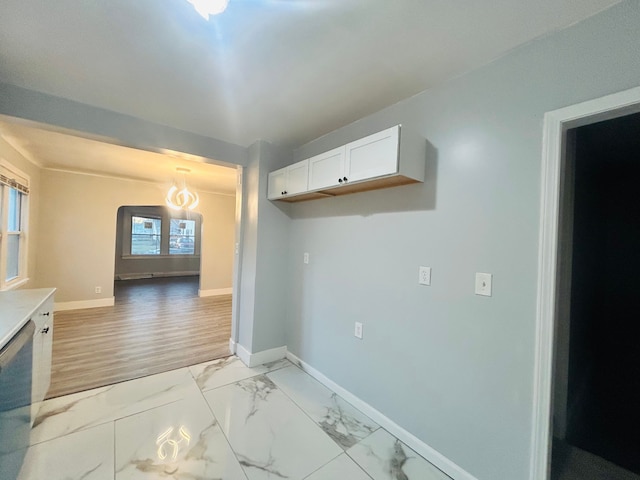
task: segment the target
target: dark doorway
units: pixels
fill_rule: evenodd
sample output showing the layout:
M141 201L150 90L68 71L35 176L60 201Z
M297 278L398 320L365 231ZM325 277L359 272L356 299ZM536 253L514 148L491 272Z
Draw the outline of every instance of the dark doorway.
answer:
M552 478L623 478L624 472L618 476L590 476L584 472L578 477L562 477L559 473L562 451L576 447L600 458L636 474L640 474L640 201L640 113L577 128L567 136L574 139L573 230L571 242L571 273L568 357L568 368L566 414L566 436L561 442L554 439L554 457L552 465Z

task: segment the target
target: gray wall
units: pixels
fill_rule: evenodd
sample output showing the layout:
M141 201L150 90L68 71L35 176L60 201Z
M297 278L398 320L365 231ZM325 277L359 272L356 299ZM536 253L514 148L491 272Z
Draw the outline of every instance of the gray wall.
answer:
M636 86L640 83L640 14L637 1L628 1L570 28L526 45L488 66L402 102L297 149L294 160L302 159L399 122L421 133L430 144L428 180L423 184L297 204L292 207L288 325L286 342L290 350L481 480L518 480L528 478L532 413L542 131L544 112ZM494 273L493 298L473 295L473 272ZM433 267L432 287L417 286L419 264ZM354 320L364 322L364 340L353 337ZM303 265L302 252L311 252L311 264Z
M289 300L287 289L290 220L287 214L289 206L274 203L267 200L267 181L268 173L291 162L291 152L277 147L265 141L258 141L249 148L249 160L244 172L245 181L243 191L243 239L240 296L238 343L250 352L258 352L285 345L286 305Z
M177 215L165 206L123 206L118 209L117 216L116 246L115 257L115 280L133 278L137 275L198 275L200 271L201 227L202 219L200 214L180 211ZM169 238L169 225L171 218L184 218L188 215L196 222L195 231L195 256L168 255L169 247L163 240L161 256L137 256L131 257L131 215L149 215L156 218L162 218L163 239Z

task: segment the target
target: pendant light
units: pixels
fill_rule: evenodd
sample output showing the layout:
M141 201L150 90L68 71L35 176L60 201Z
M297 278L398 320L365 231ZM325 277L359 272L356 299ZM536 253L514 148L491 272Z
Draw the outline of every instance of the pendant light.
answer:
M185 175L190 173L190 169L179 167L175 170L182 174L182 188L174 184L168 191L165 201L168 207L175 210L192 210L196 208L199 203L199 197L197 193L191 191L187 188Z

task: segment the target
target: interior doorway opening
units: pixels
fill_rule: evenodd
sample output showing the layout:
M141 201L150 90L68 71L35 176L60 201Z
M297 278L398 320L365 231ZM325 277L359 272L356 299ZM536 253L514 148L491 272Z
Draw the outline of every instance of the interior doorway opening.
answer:
M636 321L640 298L636 288L640 275L640 198L636 191L640 180L640 112L586 125L567 130L563 182L561 188L558 287L554 375L552 480L584 479L640 480L640 388L640 352L636 342L640 335L640 324Z
M64 395L215 360L229 355L229 340L232 335L232 286L233 242L235 231L235 197L224 196L214 199L203 213L169 212L162 206L127 206L118 208L117 215L115 268L113 277L115 302L114 306L57 312L52 383L47 398ZM210 288L219 277L229 287ZM205 215L217 217L205 226ZM202 265L206 265L207 271L202 274Z
M569 430L568 414L571 410L567 402L569 398L569 384L565 381L564 400L562 386L563 364L568 376L570 348L564 349L560 346L563 334L570 338L570 332L562 318L570 318L573 251L566 246L573 244L567 240L573 237L573 210L572 197L575 193L570 187L574 182L571 162L575 160L575 129L581 127L640 113L640 86L599 98L545 113L544 124L541 187L540 234L537 312L536 317L534 392L532 442L532 458L529 480L546 480L551 478L553 435L566 437ZM616 477L596 463L592 465L597 478L636 480L638 475L622 468L623 476ZM590 480L584 470L564 478ZM595 459L603 459L595 454Z

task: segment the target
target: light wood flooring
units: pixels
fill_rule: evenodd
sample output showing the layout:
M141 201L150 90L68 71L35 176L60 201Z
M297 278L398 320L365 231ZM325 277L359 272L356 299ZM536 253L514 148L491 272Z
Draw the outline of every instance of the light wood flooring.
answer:
M55 314L54 327L52 378L47 398L63 395L200 363L229 355L228 345L231 332L231 295L201 298L197 296L199 277L182 277L119 281L115 284L115 306L59 312Z

